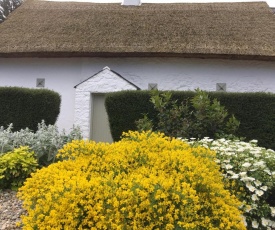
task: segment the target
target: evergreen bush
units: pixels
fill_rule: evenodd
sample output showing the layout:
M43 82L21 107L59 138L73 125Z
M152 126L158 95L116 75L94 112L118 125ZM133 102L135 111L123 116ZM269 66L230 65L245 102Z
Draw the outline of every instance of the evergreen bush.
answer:
M28 128L34 131L38 130L37 129L37 124L43 120L44 120L46 124L54 125L56 121L60 112L61 96L57 93L51 90L45 89L34 89L14 87L0 87L0 126L6 127L12 123L13 125L13 130L16 131L23 129Z
M157 117L158 121L156 125L145 115L145 117L140 119L136 122L139 130L151 130L163 132L166 135L173 137L196 138L201 138L206 136L213 137L229 136L233 137L239 126L240 122L233 116L229 117L228 113L224 106L221 106L220 102L215 98L212 100L205 91L198 90L197 88L195 96L185 102L179 102L176 100L172 100L172 92L165 92L161 93L158 91L152 91L150 101L152 102L157 113Z
M240 125L235 136L245 137L247 141L257 138L259 146L275 149L275 94L269 93L233 93L207 92L211 99L215 98L220 101L220 105L225 107L229 114L234 114L235 118L240 121ZM120 140L122 133L131 130L137 130L135 122L147 114L148 119L153 120L153 124L157 125L157 114L152 103L150 101L150 91L123 91L125 92L111 93L107 95L105 104L109 119L110 127L114 142ZM194 97L195 93L194 91L172 91L172 95L171 99L180 102L184 102Z

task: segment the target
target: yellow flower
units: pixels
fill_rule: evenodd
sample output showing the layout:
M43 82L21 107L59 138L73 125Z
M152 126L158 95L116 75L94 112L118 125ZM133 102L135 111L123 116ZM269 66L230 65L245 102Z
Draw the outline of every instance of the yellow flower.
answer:
M23 229L149 229L173 229L177 228L192 229L198 228L205 229L219 229L222 225L224 229L236 229L241 230L245 229L241 219L241 214L238 209L240 202L225 189L218 165L214 161L215 153L207 149L200 147L195 148L179 140L169 138L160 133L146 132L130 132L123 134L122 140L111 144L97 143L90 141L74 141L66 145L59 152L59 158L64 160L40 170L32 175L18 193L28 214L22 217Z

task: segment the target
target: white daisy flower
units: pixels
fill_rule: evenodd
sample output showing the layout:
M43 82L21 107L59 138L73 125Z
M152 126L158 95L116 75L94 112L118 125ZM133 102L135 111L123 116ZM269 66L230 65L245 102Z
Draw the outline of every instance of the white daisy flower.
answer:
M252 227L254 228L258 228L259 225L258 222L254 220L253 222L252 220Z
M267 225L268 227L269 221L270 220L263 218L261 218L262 225L266 227Z
M252 165L248 162L245 163L241 165L244 167L246 167L246 168L251 166Z
M258 200L258 198L256 194L253 194L251 198L252 198L253 202L254 201Z
M265 193L261 190L256 190L256 194L259 196L261 196Z

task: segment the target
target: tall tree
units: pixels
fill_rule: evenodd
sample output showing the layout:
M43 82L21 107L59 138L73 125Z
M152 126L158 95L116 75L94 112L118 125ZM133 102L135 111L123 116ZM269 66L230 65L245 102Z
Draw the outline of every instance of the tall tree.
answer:
M19 6L20 6L23 0L0 0L0 23L4 21L7 17L10 12L11 12Z

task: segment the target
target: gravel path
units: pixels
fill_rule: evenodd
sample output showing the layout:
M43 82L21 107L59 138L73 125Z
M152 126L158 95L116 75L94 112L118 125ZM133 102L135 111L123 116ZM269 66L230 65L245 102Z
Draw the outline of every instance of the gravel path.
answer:
M20 221L20 217L24 212L23 208L22 210L21 202L17 199L15 191L7 190L0 190L0 230L18 230L22 229L20 227L16 227L16 223Z

